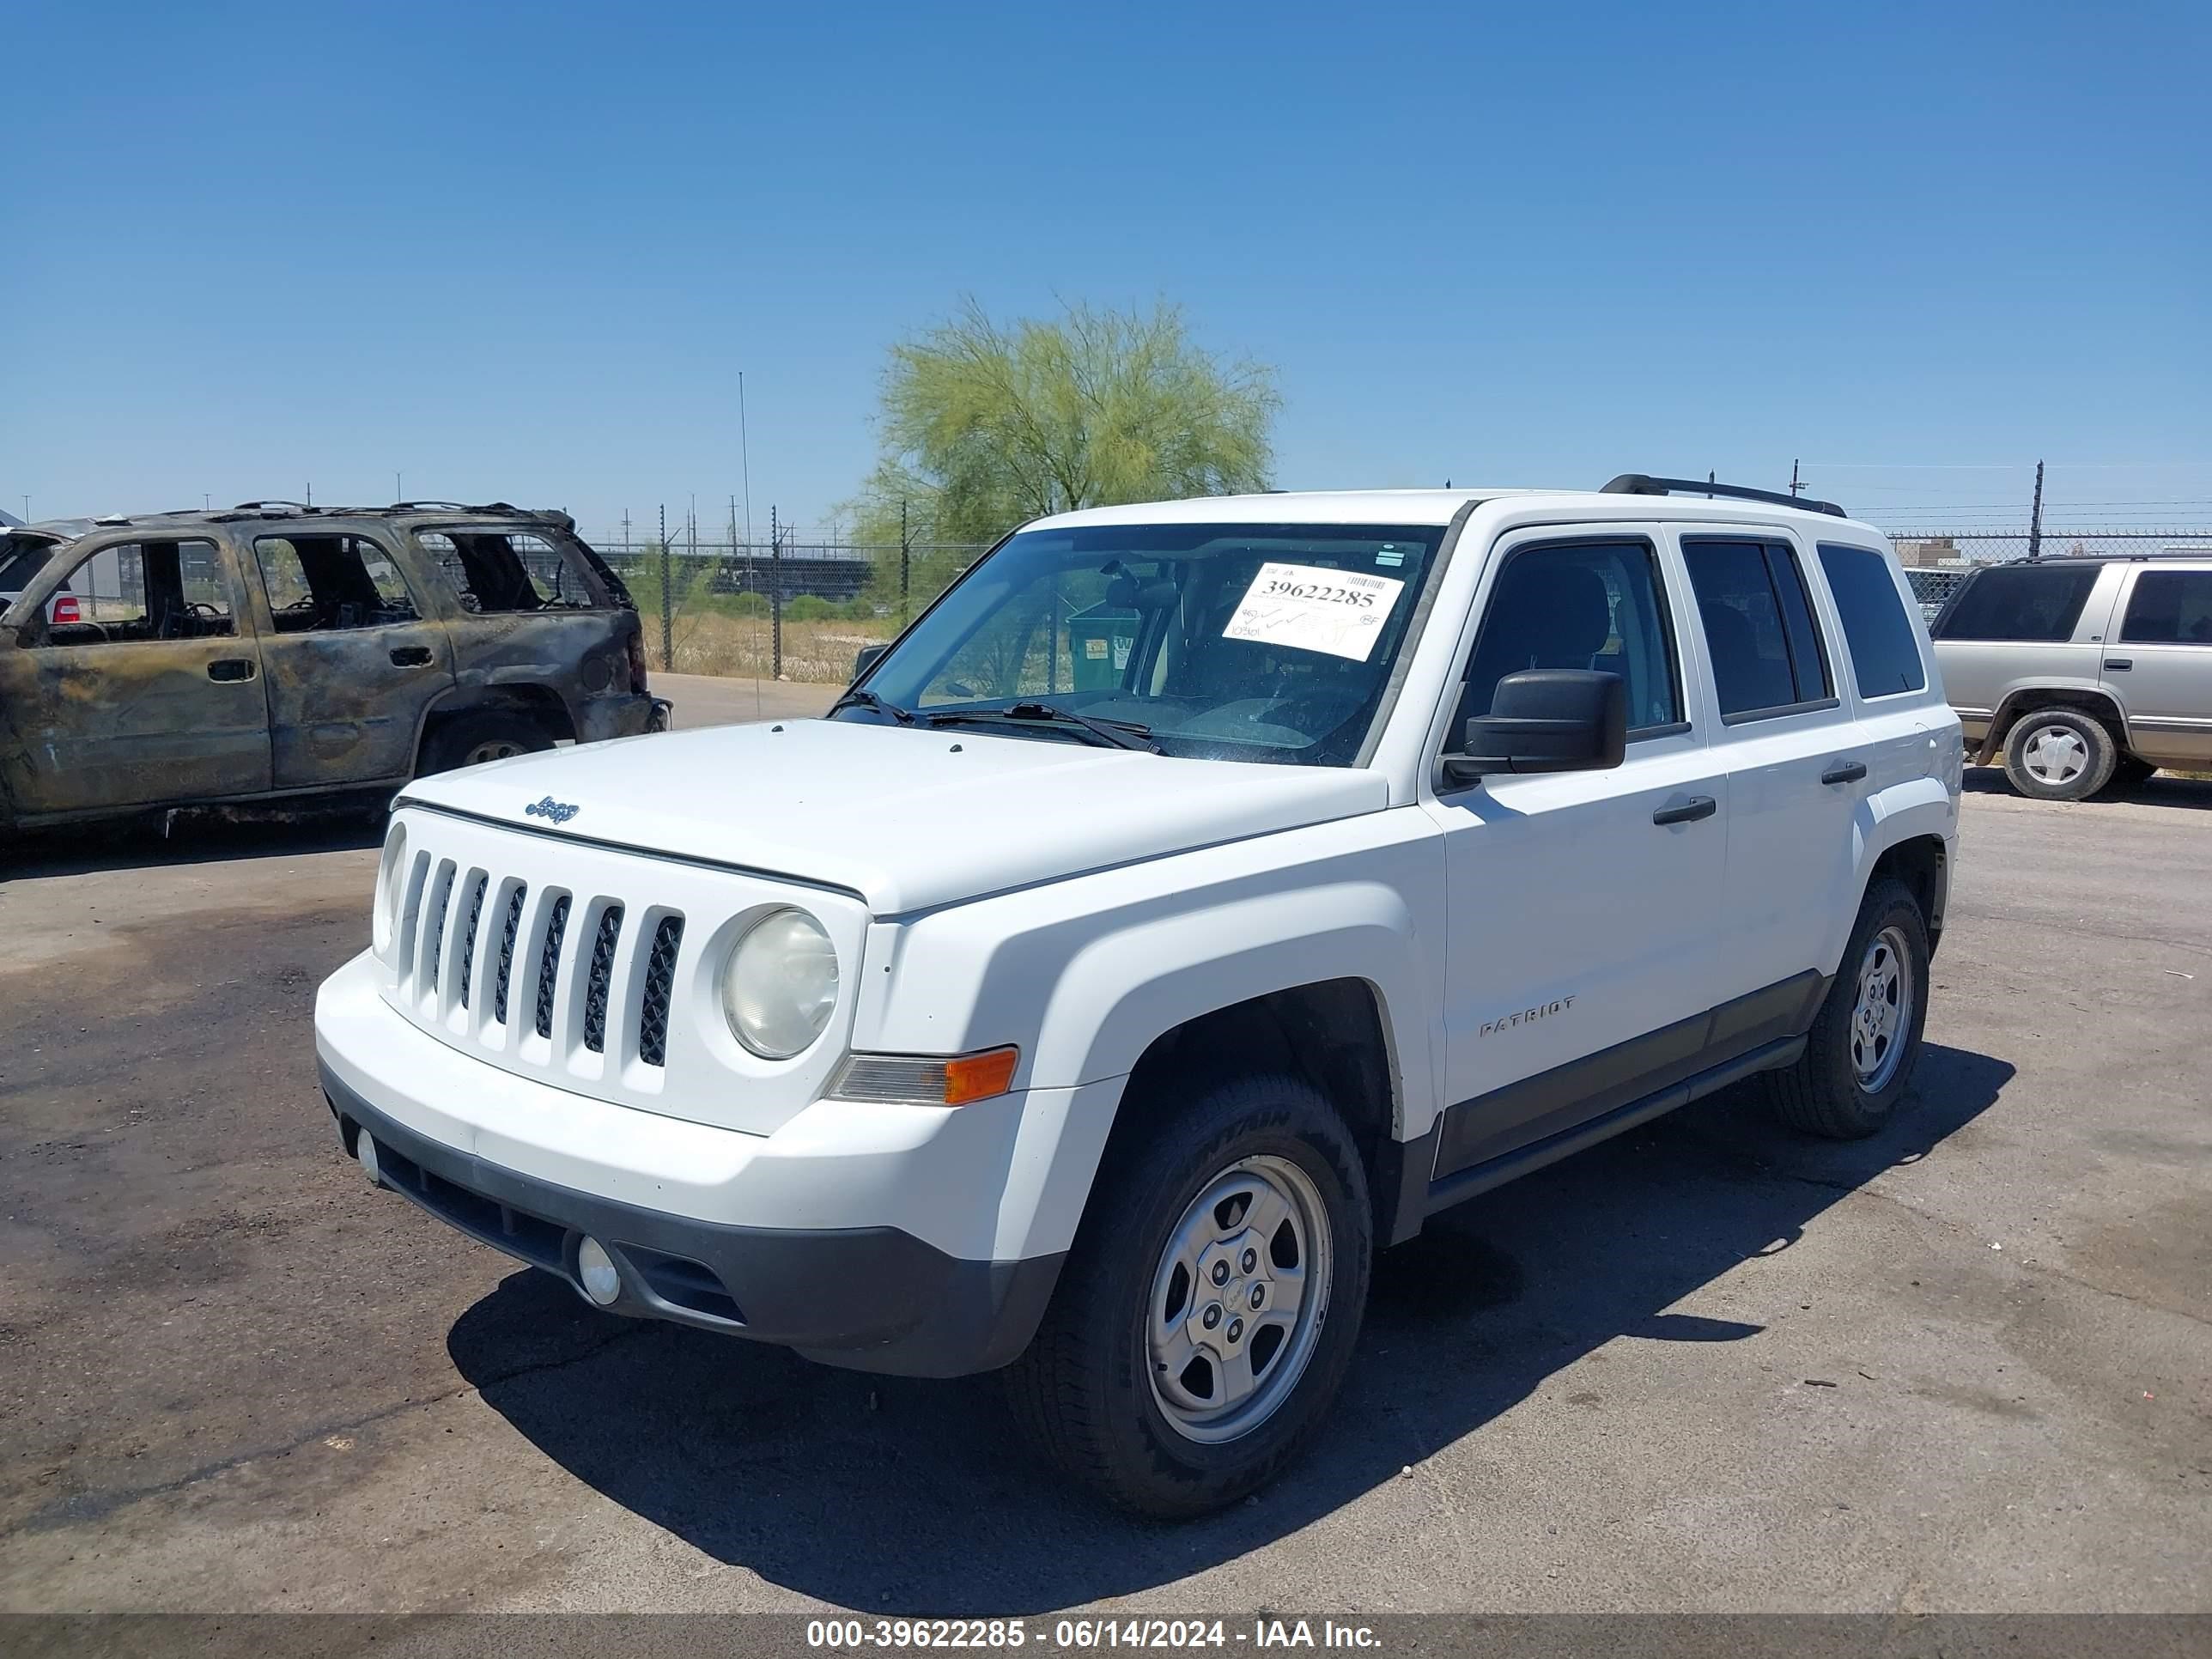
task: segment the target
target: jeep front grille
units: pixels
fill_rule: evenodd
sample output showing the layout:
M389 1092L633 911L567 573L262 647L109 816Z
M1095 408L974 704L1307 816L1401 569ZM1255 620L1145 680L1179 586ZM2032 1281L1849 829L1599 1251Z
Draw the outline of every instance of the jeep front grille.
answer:
M508 1018L509 994L516 947L527 885L519 881L514 887L507 906L496 971L495 1020L503 1026Z
M568 896L563 895L556 902L544 933L539 963L535 1021L537 1034L543 1038L550 1038L553 1006L560 959L571 902Z
M617 903L602 912L589 963L584 1018L584 1040L586 1049L595 1053L603 1052L612 966L624 912Z
M640 1024L640 1055L646 1064L658 1066L665 1064L665 1045L675 967L684 927L682 916L664 916L656 930L647 963Z
M640 926L650 945L624 946L629 902L611 896L562 891L418 849L404 890L419 896L392 951L398 997L424 1023L513 1048L507 1022L519 999L528 1033L545 1043L574 1044L611 1066L629 1061L665 1068L684 917L664 906L646 906ZM472 1008L471 988L489 983L489 1008ZM501 918L496 931L483 923L487 909Z

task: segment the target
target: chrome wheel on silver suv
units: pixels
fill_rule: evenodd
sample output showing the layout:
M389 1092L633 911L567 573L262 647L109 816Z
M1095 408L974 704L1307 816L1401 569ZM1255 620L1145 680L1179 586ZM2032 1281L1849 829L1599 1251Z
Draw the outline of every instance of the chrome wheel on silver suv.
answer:
M2036 799L2069 801L2083 799L2105 787L2112 775L2119 752L2111 730L2085 709L2053 706L2027 714L2014 724L2004 743L2004 767L2010 782L2022 793Z

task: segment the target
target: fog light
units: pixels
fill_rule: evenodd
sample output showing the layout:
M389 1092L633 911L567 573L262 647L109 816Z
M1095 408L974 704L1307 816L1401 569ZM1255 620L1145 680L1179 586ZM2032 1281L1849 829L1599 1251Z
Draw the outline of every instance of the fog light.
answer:
M365 1130L357 1131L356 1144L356 1155L360 1165L373 1184L380 1187L383 1183L381 1180L377 1146L371 1135Z
M601 1306L610 1306L618 1299L621 1291L620 1276L609 1253L595 1238L586 1236L582 1240L578 1249L578 1266L584 1289L592 1300Z

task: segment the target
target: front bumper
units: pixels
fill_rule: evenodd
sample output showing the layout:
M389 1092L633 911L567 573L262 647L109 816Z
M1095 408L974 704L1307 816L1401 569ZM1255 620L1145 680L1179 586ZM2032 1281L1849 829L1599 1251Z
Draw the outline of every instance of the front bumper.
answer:
M584 1297L576 1253L586 1234L599 1240L618 1267L623 1289L610 1311L686 1323L793 1348L824 1363L890 1374L949 1377L1008 1364L1027 1344L1048 1304L1063 1255L994 1262L955 1258L894 1227L792 1229L714 1223L649 1209L554 1184L435 1141L405 1127L350 1089L325 1062L319 1067L322 1086L349 1157L365 1130L376 1142L380 1182L471 1237L564 1279Z
M672 1320L796 1348L811 1358L853 1368L915 1375L957 1375L994 1368L1019 1353L1035 1331L1073 1237L1117 1085L1026 1091L955 1109L817 1100L763 1134L589 1097L488 1061L416 1026L385 1000L379 962L365 951L325 981L316 999L316 1049L321 1084L349 1153L363 1127L377 1140L385 1183L471 1237L580 1285L574 1252L588 1234L617 1259L623 1285L616 1311Z

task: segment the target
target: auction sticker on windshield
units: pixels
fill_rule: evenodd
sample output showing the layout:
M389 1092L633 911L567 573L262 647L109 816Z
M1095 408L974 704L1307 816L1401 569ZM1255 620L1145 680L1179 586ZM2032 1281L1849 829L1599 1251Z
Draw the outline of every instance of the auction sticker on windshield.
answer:
M1367 660L1405 585L1401 580L1316 567L1272 562L1262 564L1224 629L1223 636L1328 653L1358 661Z

